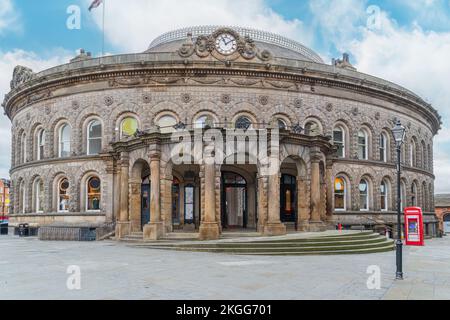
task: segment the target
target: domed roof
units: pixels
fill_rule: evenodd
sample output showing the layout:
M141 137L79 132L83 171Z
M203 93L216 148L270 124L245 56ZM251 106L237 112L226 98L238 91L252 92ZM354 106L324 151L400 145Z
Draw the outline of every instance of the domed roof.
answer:
M274 57L307 61L319 63L323 64L324 62L317 53L298 42L276 34L249 28L221 26L195 26L193 27L188 27L168 32L160 36L153 41L144 53L165 52L173 52L179 49L186 39L188 34L191 34L194 39L198 37L212 34L217 30L223 28L228 28L233 30L238 33L243 37L248 36L255 42L259 49L269 51Z

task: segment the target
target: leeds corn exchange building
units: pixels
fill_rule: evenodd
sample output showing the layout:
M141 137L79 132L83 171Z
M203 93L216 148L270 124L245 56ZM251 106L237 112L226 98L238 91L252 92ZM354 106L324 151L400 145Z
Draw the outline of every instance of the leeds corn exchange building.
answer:
M15 68L10 92L6 95L3 106L12 123L12 199L10 225L29 223L31 227L88 225L94 228L111 228L119 239L136 234L144 239L160 239L172 232L198 232L200 239L216 239L226 230L247 230L269 235L285 234L287 230L320 231L341 224L345 227L360 226L374 228L381 225L391 227L396 224L396 154L391 129L399 119L408 130L402 154L403 172L401 183L401 206L421 206L424 211L428 235L436 234L437 222L434 211L433 138L440 129L441 121L437 111L415 94L393 83L359 72L351 65L347 55L327 65L316 53L297 42L271 33L243 28L206 26L187 28L167 33L154 40L146 52L94 58L83 51L68 63L37 73L21 65ZM226 140L221 162L213 161L220 151L210 152L208 158L195 156L187 151L191 145L203 150L225 140L231 134L232 139ZM275 172L267 171L269 161L251 156L253 149L263 141L269 146L266 156L279 164ZM242 153L244 161L235 161Z

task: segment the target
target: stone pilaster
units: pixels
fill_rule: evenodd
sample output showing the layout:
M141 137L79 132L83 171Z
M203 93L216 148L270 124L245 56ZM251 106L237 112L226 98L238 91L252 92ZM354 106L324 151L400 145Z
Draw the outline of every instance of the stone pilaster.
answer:
M321 204L321 189L320 168L321 152L317 148L313 148L311 155L311 215L311 219L309 225L309 231L322 231L326 229L325 225L321 219L321 208L325 208Z
M158 240L162 238L164 234L163 222L161 218L161 200L160 196L161 194L160 159L160 152L153 152L150 157L151 184L150 203L150 223L144 226L144 240Z
M199 231L199 240L214 240L219 239L220 235L220 229L219 224L217 220L216 213L216 168L214 164L212 159L208 159L205 164L204 167L205 191L204 189L205 200L205 210Z
M310 217L311 217L309 202L307 198L307 185L306 181L299 177L297 179L297 199L298 209L297 207L298 213L298 231L307 231L309 226Z
M273 236L284 235L287 233L286 226L281 222L280 217L280 174L279 173L272 175L268 176L268 219L265 225L264 230L264 234L268 236Z
M128 203L129 195L129 159L127 153L123 152L121 155L120 166L120 191L119 214L118 221L116 225L116 236L119 240L130 234L129 209L129 201Z

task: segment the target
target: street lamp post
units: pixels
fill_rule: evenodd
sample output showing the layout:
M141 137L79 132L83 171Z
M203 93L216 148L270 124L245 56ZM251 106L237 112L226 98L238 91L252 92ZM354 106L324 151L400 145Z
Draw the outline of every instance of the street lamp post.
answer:
M392 130L392 131L396 145L397 153L397 216L397 224L398 228L397 230L396 253L396 266L397 264L396 279L399 280L403 280L403 261L402 254L403 244L401 236L402 234L402 227L401 214L402 216L401 208L402 204L401 193L401 148L405 140L406 130L404 126L402 126L400 120L398 120L395 127Z

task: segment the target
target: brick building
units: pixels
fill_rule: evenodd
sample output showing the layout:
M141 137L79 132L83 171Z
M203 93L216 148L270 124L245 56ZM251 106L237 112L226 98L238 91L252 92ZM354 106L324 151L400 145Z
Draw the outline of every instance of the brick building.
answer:
M440 230L446 234L450 234L450 194L439 194L435 196L436 214L439 220L440 226Z
M10 187L11 183L9 180L5 179L0 179L0 220L4 219L4 217L8 217L9 216L10 204Z

